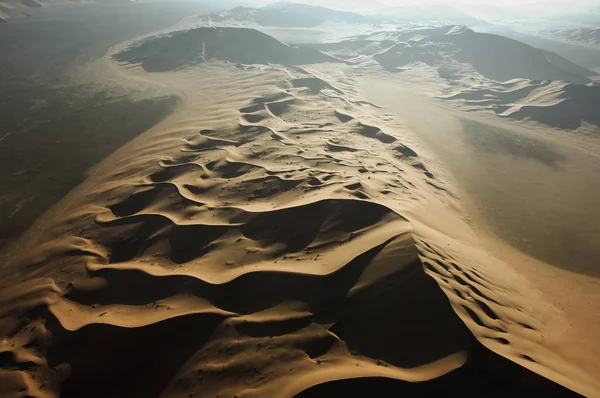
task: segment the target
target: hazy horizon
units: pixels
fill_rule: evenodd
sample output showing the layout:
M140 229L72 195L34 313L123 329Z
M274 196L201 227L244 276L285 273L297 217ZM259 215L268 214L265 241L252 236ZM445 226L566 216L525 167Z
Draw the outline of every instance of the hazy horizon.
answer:
M533 18L544 15L565 13L572 14L582 13L600 7L600 0L589 1L579 0L572 1L562 0L533 0L529 1L507 0L503 1L491 0L378 0L371 1L359 0L296 0L290 1L268 0L241 0L240 4L255 6L262 6L279 3L299 3L320 6L353 12L382 10L393 7L424 7L441 6L452 7L464 12L480 12L484 10L492 13L496 10L514 13L526 13L537 12L541 14L526 16Z

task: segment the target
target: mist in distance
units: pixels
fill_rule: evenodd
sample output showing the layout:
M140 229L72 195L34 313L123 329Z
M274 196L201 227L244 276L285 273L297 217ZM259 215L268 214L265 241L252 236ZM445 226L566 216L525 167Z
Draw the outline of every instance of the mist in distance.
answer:
M462 13L471 17L481 19L491 23L525 21L545 22L553 26L582 26L597 27L600 23L600 1L577 0L573 1L559 0L537 0L529 1L507 0L502 1L486 0L479 1L471 0L376 0L372 1L358 0L304 0L293 2L325 7L340 10L380 16L404 16L407 21L411 18L440 17L451 17L458 13ZM254 6L267 6L284 3L280 1L262 0L239 1L239 5Z

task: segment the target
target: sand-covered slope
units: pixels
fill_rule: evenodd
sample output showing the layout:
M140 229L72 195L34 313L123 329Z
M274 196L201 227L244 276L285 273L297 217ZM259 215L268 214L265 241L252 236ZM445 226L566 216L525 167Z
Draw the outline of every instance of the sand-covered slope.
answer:
M148 38L136 44L113 56L116 60L133 64L140 64L146 71L155 72L161 72L202 63L209 59L215 59L237 63L247 64L258 63L272 63L292 65L325 62L337 62L337 60L314 49L287 45L257 30L242 28L214 28L204 27L185 31L181 31Z
M8 397L290 397L390 395L488 396L520 393L545 396L575 396L556 382L586 395L597 395L600 388L589 370L594 360L584 356L573 359L563 331L564 317L524 278L482 249L477 236L465 223L454 191L410 132L374 105L359 99L350 79L338 84L304 69L264 63L284 63L292 48L271 40L272 47L250 39L264 35L244 30L196 30L151 39L129 49L119 48L105 58L117 79L172 87L185 101L175 114L130 143L98 166L89 178L36 224L21 240L21 254L0 269L0 395ZM251 65L235 65L219 61L237 55L228 47L241 31L254 53L236 47ZM170 53L184 56L185 62L168 63ZM142 64L135 68L112 59Z

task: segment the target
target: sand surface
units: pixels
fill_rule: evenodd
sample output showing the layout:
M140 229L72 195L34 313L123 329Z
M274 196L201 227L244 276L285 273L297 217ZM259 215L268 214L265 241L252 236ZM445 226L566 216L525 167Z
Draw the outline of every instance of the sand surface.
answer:
M477 191L485 186L465 183L482 175L464 173L465 168L433 143L431 129L446 123L455 135L461 131L451 111L439 111L427 95L422 101L426 128L414 128L415 114L384 89L388 72L381 68L340 62L312 65L292 47L276 47L276 61L300 65L240 64L225 61L229 42L220 35L218 51L193 63L150 73L143 62L156 60L152 51L139 58L122 58L132 41L118 44L87 70L94 79L130 86L161 88L181 98L176 112L119 149L91 170L86 180L35 222L19 241L20 255L2 265L0 305L0 395L8 397L185 397L281 397L364 396L374 392L410 396L504 396L511 394L550 396L600 396L598 373L600 357L594 338L599 325L597 278L573 272L592 269L590 264L565 270L531 258L505 243L501 229L524 217L510 213L505 224L489 227L489 203ZM467 157L480 151L480 145L463 144L464 159L491 181L495 157ZM595 241L581 238L566 256L593 252ZM591 157L567 163L565 181L585 162L596 165ZM541 159L521 159L533 174L548 156L542 149ZM512 212L510 195L498 198L500 214ZM561 239L554 234L544 235L541 228L528 234L532 240ZM539 208L539 216L557 212L554 208ZM204 50L215 43L205 36ZM556 222L569 218L563 211Z

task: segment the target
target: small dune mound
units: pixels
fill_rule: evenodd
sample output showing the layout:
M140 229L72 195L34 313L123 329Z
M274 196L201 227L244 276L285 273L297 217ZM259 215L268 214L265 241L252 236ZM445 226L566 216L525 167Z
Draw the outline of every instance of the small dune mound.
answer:
M361 135L365 137L376 139L382 142L387 144L395 142L396 138L383 132L380 128L373 126L367 125L359 122L357 132Z
M304 87L308 88L311 93L317 93L325 89L333 90L339 92L339 90L335 88L325 81L319 78L315 77L308 77L304 78L300 78L294 79L293 78L292 83L295 88L299 88Z
M246 122L251 123L258 123L263 120L266 119L267 116L260 114L243 114L242 117Z
M340 111L336 110L335 112L335 116L339 119L338 120L344 123L348 122L355 119L352 116L345 114Z
M276 116L280 116L292 109L293 107L300 106L304 105L304 103L301 99L293 98L284 99L279 101L270 102L265 104L266 109L272 114Z
M327 149L332 152L355 152L360 150L349 146L337 144L332 142L327 142Z
M313 49L287 45L265 34L253 29L241 28L215 28L203 27L190 30L171 33L146 39L112 56L115 60L135 64L139 64L148 72L162 72L181 68L202 63L209 59L214 59L244 64L264 64L268 63L283 64L307 64L325 62L337 62L336 59Z
M401 156L410 158L417 157L418 157L417 153L415 151L408 147L402 144L398 145L399 146L394 147L394 151L395 151Z

